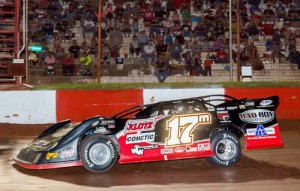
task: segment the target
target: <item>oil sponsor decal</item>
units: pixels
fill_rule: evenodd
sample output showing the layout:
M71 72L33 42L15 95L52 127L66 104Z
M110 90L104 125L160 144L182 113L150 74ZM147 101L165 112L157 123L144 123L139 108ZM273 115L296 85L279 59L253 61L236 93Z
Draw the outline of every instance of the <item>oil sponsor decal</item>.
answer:
M273 120L275 116L274 111L272 111L264 109L255 109L253 110L248 110L243 112L239 114L239 118L243 121L247 123L256 124L266 123L271 121Z
M155 132L147 132L149 133L145 133L131 134L127 135L126 140L126 144L138 143L145 142L153 142L155 138Z
M185 151L186 150L185 147L179 147L175 148L175 150L176 153L181 153Z
M144 155L144 150L146 150L157 149L158 147L158 145L148 145L146 146L134 145L131 149L132 154L140 156Z
M158 120L164 117L165 116L158 116L158 117L146 119L128 120L125 125L125 129L124 133L130 132L147 131L151 131L155 129L155 125Z
M58 153L56 152L54 153L47 153L46 158L46 160L50 160L52 157L54 159L58 157Z

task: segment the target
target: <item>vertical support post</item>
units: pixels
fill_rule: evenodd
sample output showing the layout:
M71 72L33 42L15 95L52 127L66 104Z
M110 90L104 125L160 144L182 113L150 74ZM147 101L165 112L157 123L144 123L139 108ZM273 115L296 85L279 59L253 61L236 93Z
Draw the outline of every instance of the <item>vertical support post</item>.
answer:
M101 81L101 43L102 45L101 40L102 42L101 35L102 29L101 25L102 19L101 21L102 15L102 1L100 0L98 2L98 48L97 65L97 83L100 83Z
M230 74L229 72L230 77L230 81L233 81L233 64L232 60L233 62L232 53L232 0L229 0L229 52L230 58L229 60L230 64L229 62L230 66Z
M240 0L237 0L237 9L236 13L237 21L237 81L240 81L241 70L240 57Z

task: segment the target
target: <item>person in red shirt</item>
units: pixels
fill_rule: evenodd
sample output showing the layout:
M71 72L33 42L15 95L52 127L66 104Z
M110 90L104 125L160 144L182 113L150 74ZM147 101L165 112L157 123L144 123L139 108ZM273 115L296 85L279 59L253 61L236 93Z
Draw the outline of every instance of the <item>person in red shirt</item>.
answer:
M216 56L216 63L226 63L230 60L228 60L228 56L226 52L222 47L217 53Z
M73 56L69 53L65 53L61 61L63 71L63 75L70 76L72 76L74 73L75 63L74 65L74 60Z
M212 72L211 72L213 61L212 59L211 61L209 54L205 57L207 58L204 60L204 70L206 74L206 76L212 76Z

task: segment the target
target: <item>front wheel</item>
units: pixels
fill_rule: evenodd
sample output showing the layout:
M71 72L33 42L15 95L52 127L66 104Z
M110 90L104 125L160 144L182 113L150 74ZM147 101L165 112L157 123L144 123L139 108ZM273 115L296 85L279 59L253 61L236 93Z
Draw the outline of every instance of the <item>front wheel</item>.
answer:
M94 172L103 172L109 170L116 163L117 157L117 150L115 145L111 139L102 135L97 134L93 134L93 135L87 137L82 141L80 149L80 154L83 165L83 167L89 171Z
M239 160L241 156L241 148L239 140L236 135L232 133L224 131L219 131L221 132L216 132L211 138L211 142L213 153L214 151L215 156L209 157L206 159L210 162L218 166L223 167L227 167L235 165Z

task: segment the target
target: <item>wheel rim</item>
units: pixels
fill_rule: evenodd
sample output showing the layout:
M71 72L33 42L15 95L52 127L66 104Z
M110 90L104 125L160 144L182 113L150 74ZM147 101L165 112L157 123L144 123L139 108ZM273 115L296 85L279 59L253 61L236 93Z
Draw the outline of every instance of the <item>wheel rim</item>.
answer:
M103 165L107 163L110 160L111 156L110 148L106 144L102 143L95 143L91 148L89 152L89 157L91 161L92 162L96 165Z
M228 139L221 139L223 140L219 141L216 147L216 155L222 160L229 160L233 158L235 156L236 152L236 146L234 142L232 140Z

